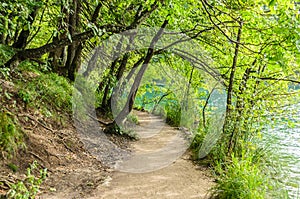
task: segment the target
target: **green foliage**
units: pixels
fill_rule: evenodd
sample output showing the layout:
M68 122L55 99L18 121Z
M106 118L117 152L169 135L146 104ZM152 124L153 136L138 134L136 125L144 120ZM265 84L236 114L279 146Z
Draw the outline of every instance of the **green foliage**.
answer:
M21 86L21 88L18 93L19 97L23 100L24 103L37 107L37 105L42 108L48 108L48 106L57 110L64 111L70 113L72 108L72 102L71 104L72 96L72 92L73 88L70 84L65 78L58 75L54 73L50 73L48 74L42 74L37 77L31 81L28 82Z
M267 176L261 171L258 164L254 164L251 156L243 156L239 158L232 154L230 162L224 164L219 162L216 163L215 169L219 174L217 177L216 185L214 189L213 195L217 196L217 198L224 199L230 198L243 199L262 199L266 198L267 194L267 190L269 189L269 184Z
M0 44L0 66L1 66L13 55L13 51L12 48L9 47L2 44ZM0 78L7 79L11 78L10 77L10 68L4 68L0 67Z
M127 120L132 123L137 124L135 125L139 124L139 121L137 116L131 113L127 116Z
M0 3L0 9L2 12L0 17L0 21L2 22L0 26L0 31L3 35L4 39L8 40L9 41L13 40L16 35L16 31L21 30L18 28L21 28L25 30L36 30L29 21L30 17L30 14L34 11L35 11L44 4L42 1L29 0L17 0L15 1L9 0L5 1ZM12 42L7 42L10 43Z
M165 116L166 115L165 108L161 106L158 106L154 109L156 110L153 110L152 114L160 116Z
M207 134L204 129L205 128L199 128L194 135L193 139L190 145L190 149L192 150L193 159L199 159L198 154L199 151L204 139L206 134Z
M125 124L121 126L115 123L113 123L107 126L104 130L105 133L110 134L114 134L123 136L128 138L131 139L137 140L138 138L137 134L132 130L131 125L125 122Z
M17 172L18 171L18 167L14 164L13 163L10 163L6 165L14 172Z
M137 134L134 130L126 128L121 128L119 132L119 134L128 138L132 140L138 140L139 138Z
M12 199L34 199L39 190L42 183L46 178L47 174L47 169L40 169L39 171L39 175L37 176L33 174L38 168L38 162L34 161L27 170L26 176L24 180L10 185L10 189L7 194L7 198Z
M286 191L282 182L285 171L282 170L282 163L278 161L279 156L273 149L272 151L268 148L264 146L256 146L252 143L244 143L246 150L242 150L237 154L232 153L225 161L215 159L213 165L216 178L216 186L211 190L215 198L238 198L242 199L247 198L251 199L262 198L280 198L285 199L289 198L287 191Z
M193 140L190 147L192 149L195 159L204 159L212 165L216 162L221 161L221 162L225 160L227 155L226 152L226 145L224 139L220 139L222 134L222 124L223 124L221 120L216 118L214 119L210 117L206 123L206 127L203 127L203 124L200 123L200 124L196 132L195 132Z
M119 29L126 30L132 28L152 27L162 23L167 18L169 22L167 29L176 29L180 36L184 34L193 39L186 42L178 37L182 46L176 45L153 57L151 64L159 64L159 67L149 67L143 78L146 86L141 86L137 94L136 108L155 112L165 116L169 124L176 126L183 125L190 126L199 119L189 109L194 107L199 110L203 106L201 99L193 105L182 106L185 98L201 98L199 87L210 91L211 83L206 76L212 76L222 83L227 89L232 85L227 95L229 109L226 115L225 128L221 131L222 135L209 155L210 161L223 165L231 152L235 154L233 158L235 168L245 168L249 170L248 166L256 163L256 156L251 160L244 158L242 152L246 149L255 147L253 140L259 136L260 130L271 120L267 115L280 115L287 114L288 110L283 108L295 101L294 97L299 99L299 90L289 90L290 82L299 81L299 54L300 50L299 17L299 5L293 1L263 0L219 1L170 0L161 2L151 0L143 2L134 0L114 0L108 3L96 1L80 1L80 12L76 13L71 1L6 0L0 3L0 42L7 45L0 45L0 66L15 54L12 46L16 41L22 30L29 31L26 46L32 57L21 53L19 59L23 56L28 60L36 59L33 52L44 51L43 60L48 60L54 65L40 64L38 70L49 71L49 67L61 74L67 75L70 66L63 67L64 63L71 63L78 41L65 47L59 46L50 53L44 45L53 42L62 43L65 38L75 41L72 32L79 34L91 31L100 36L83 41L83 52L87 52L91 46L96 46ZM58 111L70 112L72 88L66 80L53 73L41 75L38 71L39 76L28 82L22 82L18 95L25 104L42 109L45 114L51 115L50 109L54 108ZM206 142L216 135L213 122L198 131L192 144L193 150L198 153L203 143L208 143L208 149L213 143ZM122 59L118 59L117 67L106 69L102 75L97 76L97 81L102 78L103 88L109 85L109 96L117 80L116 75ZM144 55L145 51L132 49L124 72L129 71L136 61ZM191 54L190 41L198 44L200 53L196 56ZM0 76L6 79L10 78L10 68L0 68ZM25 71L36 71L29 60L26 64L18 66ZM104 97L102 89L96 96L96 107L101 106ZM235 186L242 187L244 183L249 185L252 175L243 182L240 178ZM244 177L245 173L235 173L227 164L225 172L230 171L229 175L236 175ZM188 78L189 86L199 89L191 92L183 86L187 83L181 80ZM122 109L126 98L121 98L118 102L117 110ZM160 44L165 42L173 33L163 35ZM153 8L153 2L158 2L154 13L146 13ZM160 97L169 93L176 93L177 96L171 95L160 101ZM111 46L112 56L116 55L117 46ZM35 10L37 15L32 23L29 21ZM139 41L131 43L144 43L143 37L137 37ZM101 18L90 20L94 14L101 16ZM244 190L236 189L235 196L241 197L238 192ZM241 34L240 41L236 41L239 30ZM93 12L99 4L99 14ZM84 104L93 98L77 102ZM252 171L260 173L257 165ZM72 16L80 16L77 22ZM157 87L157 83L162 83L163 87ZM76 26L67 23L74 21ZM83 110L82 118L86 117ZM137 122L135 118L128 119ZM122 49L130 47L122 46ZM9 94L3 93L9 98ZM252 197L258 197L255 193ZM108 95L104 101L109 99Z
M10 76L10 69L8 68L0 68L0 77L4 79L8 79Z
M25 62L20 63L17 68L16 71L17 72L25 74L32 73L36 76L45 73L49 72L49 70L50 70L47 62L38 64L38 63L27 61L23 61Z
M180 126L181 120L181 107L178 101L176 100L171 100L173 101L168 101L168 103L165 108L166 116L166 122L171 125L174 126Z
M288 194L284 187L284 181L283 177L286 171L282 170L282 164L277 153L261 143L261 137L251 137L251 140L239 140L238 146L229 157L227 153L227 145L224 137L220 139L221 134L216 132L218 128L218 122L209 118L206 129L200 126L191 144L191 148L195 159L203 158L202 154L207 154L201 163L208 163L213 169L215 173L216 185L212 190L212 192L215 198L280 198L288 198Z
M14 120L12 116L11 116L6 112L1 111L3 112L0 112L0 146L1 156L6 157L11 157L15 155L17 150L20 148L24 148L25 146L24 142L23 141L23 134L19 128L18 123Z
M147 84L141 86L138 91L134 106L138 109L140 110L143 109L148 111L151 112L159 106L163 106L166 102L165 94L167 97L168 90L162 85L157 85L156 81L151 84L147 83ZM151 80L147 80L149 81L153 81L153 79ZM150 74L153 75L155 74Z
M0 45L0 66L4 64L13 54L14 52L12 48L8 46L1 44Z

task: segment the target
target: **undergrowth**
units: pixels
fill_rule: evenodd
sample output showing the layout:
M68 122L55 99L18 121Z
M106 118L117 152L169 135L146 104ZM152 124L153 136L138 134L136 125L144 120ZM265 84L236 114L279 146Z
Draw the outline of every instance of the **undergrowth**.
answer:
M32 80L21 84L19 90L18 95L22 100L26 104L33 107L42 109L46 114L51 114L51 109L56 109L52 112L60 111L70 113L72 109L72 103L71 103L73 87L71 85L65 78L58 75L54 73L49 73L47 74L41 74Z
M254 163L251 156L247 156L237 157L233 154L232 154L230 162L224 163L216 162L214 169L218 173L217 178L216 185L213 190L213 194L216 198L223 199L229 198L250 199L262 199L266 198L269 184L268 180L262 171L259 167L259 165Z
M238 156L232 153L230 158L225 162L215 162L214 166L214 170L216 179L216 186L212 188L213 197L220 199L234 198L241 199L261 199L268 198L289 199L288 194L283 185L279 183L278 177L280 172L277 167L279 166L270 164L267 160L274 157L270 153L263 149L257 149L253 151L243 151L241 156ZM261 151L265 151L262 154Z
M229 199L233 198L238 199L260 199L269 198L288 199L289 197L287 192L285 189L283 184L280 184L282 173L280 162L276 160L277 156L275 151L271 151L267 146L260 144L261 140L257 137L253 137L251 141L239 140L239 149L234 151L229 154L224 153L227 149L226 142L218 136L218 132L213 129L218 129L218 125L214 122L205 128L200 127L191 144L191 148L195 159L201 158L203 163L209 163L209 166L212 168L216 182L215 186L211 190L212 194L212 198L221 199Z
M138 138L137 134L129 127L128 127L125 125L119 125L114 122L106 126L105 130L104 128L104 133L109 134L114 134L123 136L128 138L132 140L137 140Z
M137 125L139 124L138 116L135 115L131 113L127 116L127 119L129 122L134 124Z
M6 45L0 44L0 66L4 64L13 54L14 52L13 48Z
M42 169L38 170L38 164L35 160L27 169L26 176L25 174L25 179L21 181L19 181L13 184L10 184L10 189L7 193L7 198L10 199L34 199L39 191L41 183L46 179L47 173L47 169ZM39 175L34 175L34 172L36 172L39 171Z
M177 100L173 100L173 102L169 103L165 106L166 120L167 123L172 126L180 126L181 120L181 107L178 101Z
M23 141L23 134L19 127L19 126L16 120L9 113L2 111L4 112L0 112L0 146L1 156L4 158L10 158L14 156L19 148L25 148L25 145Z

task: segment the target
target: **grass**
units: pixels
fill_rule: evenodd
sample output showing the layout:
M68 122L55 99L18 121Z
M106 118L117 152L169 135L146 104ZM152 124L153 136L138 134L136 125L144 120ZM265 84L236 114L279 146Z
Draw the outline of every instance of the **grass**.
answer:
M23 141L23 134L19 127L19 126L16 120L10 115L6 112L0 112L0 149L1 153L0 155L4 158L10 158L14 156L19 148L25 148L25 145Z
M253 162L252 156L248 156L236 157L232 154L230 161L225 163L217 162L214 168L218 175L216 175L217 178L216 185L213 189L213 196L220 199L234 198L239 199L263 199L267 197L267 191L270 187L270 183L260 168L259 164Z
M72 109L72 102L71 104L73 87L65 78L53 73L42 73L34 68L37 66L27 63L23 63L14 74L15 76L13 85L17 88L17 97L14 93L10 93L0 88L0 91L7 100L14 101L13 107L16 107L16 103L26 107L31 107L36 110L40 110L43 115L50 117L62 123L64 122L65 113L71 113ZM24 135L19 126L20 125L12 109L12 113L5 109L0 108L0 150L1 152L0 156L4 158L14 157L18 149L25 148L25 144L23 140ZM2 70L0 76L9 79L9 76ZM3 99L1 103L6 103ZM14 99L13 97L16 97L20 99ZM21 104L19 100L23 102Z
M280 181L281 172L279 162L275 160L277 156L274 152L264 148L259 148L252 150L244 150L240 152L241 156L234 155L232 152L230 159L225 162L215 162L214 168L216 179L216 186L212 189L213 197L223 199L229 198L246 199L259 199L270 198L287 199L289 198L288 193L284 186Z
M238 142L238 149L234 150L230 155L226 154L227 148L226 142L222 139L218 138L217 134L218 122L213 122L206 127L207 128L200 127L194 137L191 146L195 159L201 158L201 163L206 163L211 167L216 180L216 184L211 190L213 198L220 199L260 199L269 198L288 199L289 197L284 185L281 183L284 171L279 160L279 156L276 151L272 150L266 144L262 142L261 138L253 136L250 141L240 140ZM203 151L207 152L207 156L203 159ZM218 142L212 142L217 138Z
M166 121L169 125L174 126L180 126L181 120L181 107L178 101L173 100L173 103L168 103L165 107L166 117Z
M63 112L71 113L72 109L72 102L71 104L73 87L71 85L65 78L58 75L54 73L48 73L46 74L41 74L39 75L31 81L26 82L21 84L19 90L18 95L22 100L26 104L32 107L39 108L43 110L44 114L48 115L52 112L60 111ZM48 107L52 107L50 108L56 110L54 111L49 110Z

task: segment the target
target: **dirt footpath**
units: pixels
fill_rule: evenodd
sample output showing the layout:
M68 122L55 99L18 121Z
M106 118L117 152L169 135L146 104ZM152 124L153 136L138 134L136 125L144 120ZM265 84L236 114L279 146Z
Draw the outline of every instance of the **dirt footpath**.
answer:
M197 166L189 159L190 155L186 151L188 144L188 140L185 134L181 131L166 124L162 118L143 112L139 112L135 111L134 114L138 116L139 125L133 127L136 133L139 135L140 139L132 143L130 147L132 152L130 157L117 163L114 168L110 169L107 175L101 179L101 183L95 183L93 188L80 193L73 189L73 193L68 189L44 195L40 198L69 198L106 199L168 199L209 198L209 190L213 185L213 179L210 177L209 172L206 168ZM76 171L76 176L85 176L80 174L80 167ZM86 173L88 168L82 168L82 174ZM99 175L95 174L95 178L99 178ZM77 178L70 178L74 181ZM88 177L91 178L91 172Z
M195 167L192 162L182 157L170 166L153 172L137 174L131 173L113 172L110 178L107 178L105 182L94 191L88 199L94 199L100 198L104 199L143 199L166 199L201 198L208 198L208 191L213 184L212 179L207 175L208 171L204 169L200 169Z
M139 125L135 127L136 133L140 136L140 140L132 144L134 153L133 157L117 166L118 169L126 172L115 171L111 173L111 176L106 179L104 183L100 186L87 198L94 199L98 198L109 199L139 199L143 198L148 199L159 199L176 198L180 199L187 198L208 198L208 190L212 187L213 183L208 170L204 168L194 165L186 152L186 147L184 147L185 139L182 135L182 132L164 123L163 119L144 112L135 112L139 121Z

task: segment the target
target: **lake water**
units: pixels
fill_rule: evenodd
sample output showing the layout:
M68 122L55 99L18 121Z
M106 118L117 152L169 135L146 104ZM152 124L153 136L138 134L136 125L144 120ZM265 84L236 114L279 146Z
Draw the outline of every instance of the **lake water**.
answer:
M300 125L299 120L295 123L295 127L290 127L286 124L277 125L275 128L270 129L266 132L264 140L268 143L272 142L272 146L275 150L279 152L280 159L279 160L282 165L282 169L285 173L284 174L283 180L289 193L289 197L292 199L300 199Z

